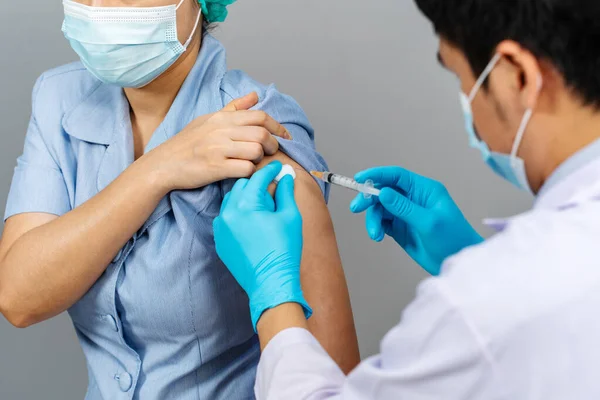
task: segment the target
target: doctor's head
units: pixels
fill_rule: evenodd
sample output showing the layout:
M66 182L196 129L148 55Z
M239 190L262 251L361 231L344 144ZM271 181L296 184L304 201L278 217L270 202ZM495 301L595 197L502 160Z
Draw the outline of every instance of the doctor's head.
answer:
M537 190L545 178L571 154L600 136L600 53L597 48L600 37L600 2L594 0L415 0L419 8L431 21L440 38L439 59L443 66L455 74L460 80L463 102L471 105L475 129L471 131L490 153L513 154L509 161L513 168L518 165L515 160L524 161L527 178L532 189ZM502 164L503 160L488 159L488 164ZM497 171L503 169L501 165L491 166ZM508 180L519 180L517 175Z

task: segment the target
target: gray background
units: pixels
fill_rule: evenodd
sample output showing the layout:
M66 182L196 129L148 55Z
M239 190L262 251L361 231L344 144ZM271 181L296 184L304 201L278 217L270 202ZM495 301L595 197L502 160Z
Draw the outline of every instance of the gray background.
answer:
M411 1L391 0L307 0L301 1L254 0L242 1L231 7L230 19L215 32L228 48L230 67L242 69L260 81L277 83L280 90L292 95L302 104L317 130L317 145L334 171L350 175L366 166L398 164L444 182L471 221L487 234L479 222L484 216L505 216L524 210L531 201L494 176L483 165L477 153L469 150L458 101L458 84L455 78L442 70L435 61L437 43L429 25ZM6 1L0 14L0 144L0 206L3 210L16 158L21 152L30 111L31 88L37 76L45 70L75 59L60 31L62 8L60 0L34 2ZM362 218L350 214L347 209L352 194L334 188L330 203L350 288L363 357L377 353L381 336L399 320L402 310L414 296L416 284L426 275L390 240L378 245L370 242L364 232ZM68 317L62 316L25 330L14 329L0 316L0 399L82 399L87 382L84 360Z

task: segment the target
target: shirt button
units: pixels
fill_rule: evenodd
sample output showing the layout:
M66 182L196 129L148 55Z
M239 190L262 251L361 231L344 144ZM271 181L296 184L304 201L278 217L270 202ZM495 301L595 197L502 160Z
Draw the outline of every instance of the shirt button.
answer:
M118 332L118 325L116 319L111 315L106 315L105 317L107 321L110 325L112 329L116 332Z
M132 378L130 374L126 372L123 372L123 373L116 375L115 378L119 383L120 390L124 392L128 392L132 385Z

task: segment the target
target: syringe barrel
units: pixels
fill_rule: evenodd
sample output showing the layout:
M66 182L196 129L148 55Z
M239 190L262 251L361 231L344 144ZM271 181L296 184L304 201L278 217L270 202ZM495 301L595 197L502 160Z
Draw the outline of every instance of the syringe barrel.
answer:
M323 172L323 180L329 183L335 183L332 179L336 175L330 172Z
M379 196L380 190L375 188L371 182L370 186L368 183L361 184L350 178L335 174L331 173L323 175L328 182L344 187L363 193L368 196Z
M335 174L331 173L327 180L331 183L332 183L349 188L355 188L358 183L351 179L350 178Z
M359 191L365 194L373 196L379 196L381 192L381 190L376 188L373 186L365 185L361 185L361 189Z

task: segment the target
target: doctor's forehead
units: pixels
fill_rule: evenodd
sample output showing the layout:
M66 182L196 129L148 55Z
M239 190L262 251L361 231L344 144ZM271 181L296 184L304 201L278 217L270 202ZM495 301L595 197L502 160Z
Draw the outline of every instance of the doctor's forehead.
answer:
M84 5L96 7L152 7L169 5L178 4L180 0L73 0L77 3ZM185 0L188 1L197 1L195 0Z
M438 51L437 54L437 59L441 66L451 72L457 73L465 65L462 65L466 62L466 58L463 52L457 47L443 38L440 38Z

